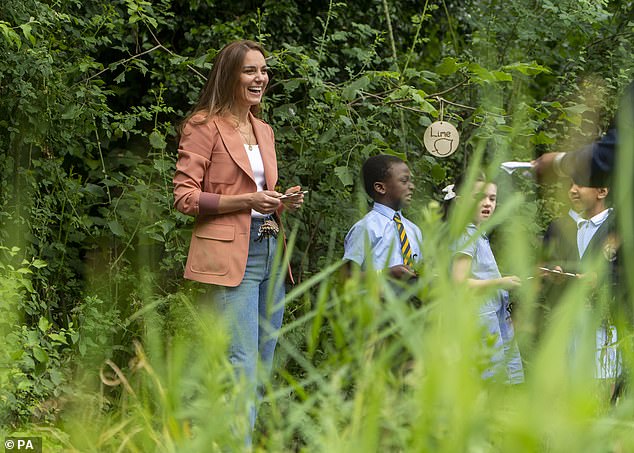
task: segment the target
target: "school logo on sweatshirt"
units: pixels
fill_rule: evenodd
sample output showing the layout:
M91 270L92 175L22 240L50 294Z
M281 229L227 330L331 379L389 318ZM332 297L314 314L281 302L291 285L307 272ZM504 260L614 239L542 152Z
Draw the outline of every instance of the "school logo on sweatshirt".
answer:
M609 262L614 262L616 259L617 253L620 243L620 242L616 234L612 233L608 235L608 236L604 242L602 248L605 259Z

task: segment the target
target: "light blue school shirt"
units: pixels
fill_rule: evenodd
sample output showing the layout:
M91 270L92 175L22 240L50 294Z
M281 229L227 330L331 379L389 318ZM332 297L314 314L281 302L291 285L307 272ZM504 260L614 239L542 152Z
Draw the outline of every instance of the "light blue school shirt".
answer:
M576 220L578 229L577 234L577 240L578 250L580 258L582 258L591 240L596 232L604 222L605 222L612 211L612 208L609 208L587 220L583 218L579 217Z
M371 255L373 268L378 270L404 264L401 249L400 240L396 224L393 218L396 212L400 214L410 245L413 260L417 263L422 260L422 234L418 226L404 217L400 211L396 211L384 205L375 202L372 210L351 227L344 240L344 255L343 259L353 261L358 264L364 269L368 266L368 260L366 256L366 242Z
M486 235L478 232L475 224L468 224L466 232L457 243L454 252L454 256L458 254L465 254L472 258L471 267L471 278L481 280L487 280L499 278L501 277L495 258L491 249L489 241ZM486 301L480 308L480 313L486 313L499 310L505 295L506 291L502 290L498 290L495 295Z

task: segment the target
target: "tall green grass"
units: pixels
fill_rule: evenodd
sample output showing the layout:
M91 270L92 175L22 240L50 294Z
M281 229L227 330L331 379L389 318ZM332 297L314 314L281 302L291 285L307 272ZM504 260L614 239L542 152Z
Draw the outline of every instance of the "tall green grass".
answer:
M337 254L333 252L332 265L291 290L286 297L287 313L277 351L274 372L260 406L254 442L254 451L348 452L352 451L509 452L632 451L634 447L634 400L627 392L615 407L609 404L609 384L593 379L594 332L601 318L585 306L588 286L575 284L555 306L536 343L534 321L539 295L538 280L526 278L535 274L536 254L526 235L535 210L525 208L532 202L522 192L505 195L492 225L498 225L499 260L503 273L515 273L526 279L522 288L514 294L516 333L526 364L526 383L510 387L495 379L483 380L480 375L491 352L483 346L475 309L482 298L449 278L450 255L447 247L468 222L472 206L456 211L448 223L442 222L438 203L432 202L412 213L425 234L424 259L418 282L397 292L381 273L357 273L342 279ZM172 301L170 312L161 316L151 311L144 314L146 334L143 344L137 344L135 360L126 373L110 362L109 384L121 387L121 397L110 411L79 403L63 428L69 434L62 451L93 452L189 452L242 451L246 425L242 382L236 378L224 355L228 339L218 319L195 304L195 292L184 291ZM618 202L618 209L631 220L631 199ZM620 338L624 350L629 350L630 334L623 330ZM500 184L501 190L513 191L513 184ZM414 295L423 303L419 307L409 301ZM484 169L494 174L498 161ZM470 167L471 182L479 166ZM154 295L147 294L149 305Z
M481 374L492 351L483 346L476 311L484 297L451 280L449 246L462 233L474 210L465 203L444 223L438 202L416 201L407 212L422 228L425 240L419 281L398 290L382 274L354 272L351 277L342 277L338 252L332 247L327 260L331 265L290 290L285 300L286 315L277 350L273 374L267 381L254 436L254 451L355 452L509 452L634 451L634 400L631 392L625 393L616 406L609 405L609 384L592 378L595 328L601 320L598 311L586 308L587 285L574 284L556 304L541 332L536 332L540 292L538 279L532 279L537 263L536 199L513 179L499 181L501 203L486 231L496 227L496 251L502 273L522 276L525 284L513 294L516 335L525 363L526 383L514 386L504 385L501 379L482 380ZM104 362L98 382L93 367L86 368L94 384L67 409L57 429L36 430L28 434L44 435L46 451L83 452L199 452L242 451L247 428L245 386L226 359L227 335L220 319L196 303L196 288L187 286L169 298L168 311L158 311L165 297L152 291L151 279L139 278L139 293L144 307L132 316L144 325L144 341L134 344L134 358L128 363ZM631 171L634 166L634 138L626 134L617 170L616 203L623 232L634 232ZM514 133L496 144L496 155L484 166L487 140L479 143L470 161L466 186L470 186L481 169L494 178L501 160L520 157L513 148ZM629 374L632 362L630 324L621 321L620 342ZM626 269L634 269L632 233L622 236ZM294 252L292 235L283 259L278 256L278 267Z

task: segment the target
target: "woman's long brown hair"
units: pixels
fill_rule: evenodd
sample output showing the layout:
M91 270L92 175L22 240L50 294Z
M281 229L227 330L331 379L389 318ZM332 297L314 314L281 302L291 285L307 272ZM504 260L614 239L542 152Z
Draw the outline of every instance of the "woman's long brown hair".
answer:
M189 115L184 119L181 128L196 114L204 113L204 121L215 115L223 115L230 111L235 101L236 92L245 55L250 50L257 50L265 57L265 52L262 46L254 41L246 40L232 41L221 49L214 59L213 66L196 104ZM254 114L259 113L259 105L252 105L250 111Z

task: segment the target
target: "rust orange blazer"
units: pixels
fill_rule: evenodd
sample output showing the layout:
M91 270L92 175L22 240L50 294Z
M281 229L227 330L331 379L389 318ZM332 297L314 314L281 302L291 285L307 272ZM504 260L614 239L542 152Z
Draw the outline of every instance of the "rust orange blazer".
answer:
M236 195L256 191L256 184L241 136L232 122L220 116L212 117L201 123L204 115L196 115L184 127L180 140L174 180L174 207L183 213L196 216L184 276L188 279L210 284L234 287L239 285L245 273L249 247L251 216L251 209L224 214L217 214L218 201L221 195ZM267 189L274 190L278 174L273 131L269 125L249 114L249 118L261 152Z

